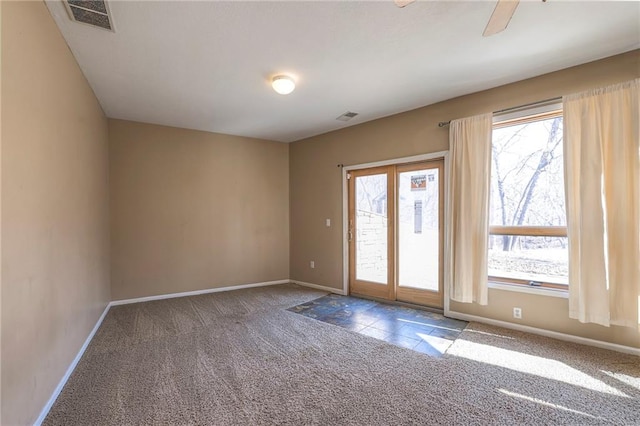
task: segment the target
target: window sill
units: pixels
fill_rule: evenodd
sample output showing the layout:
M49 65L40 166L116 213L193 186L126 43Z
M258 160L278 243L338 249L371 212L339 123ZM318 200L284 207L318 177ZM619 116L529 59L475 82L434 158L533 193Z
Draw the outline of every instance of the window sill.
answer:
M549 288L533 287L528 286L511 284L501 283L489 281L488 284L488 288L493 289L510 291L530 294L554 297L563 298L568 298L568 290L554 289Z

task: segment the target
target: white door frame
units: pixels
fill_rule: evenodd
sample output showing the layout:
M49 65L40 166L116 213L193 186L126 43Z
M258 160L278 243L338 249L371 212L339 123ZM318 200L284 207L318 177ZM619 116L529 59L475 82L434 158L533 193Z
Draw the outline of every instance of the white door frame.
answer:
M343 254L343 294L347 295L349 291L349 256L348 233L348 184L347 175L349 171L353 170L408 163L425 161L444 158L444 176L445 180L444 191L445 214L443 231L446 236L446 230L449 226L448 211L448 197L449 151L441 151L437 152L375 162L344 166L342 169L342 193L343 199L342 212L343 236L342 240ZM448 275L445 272L444 291L444 311L449 312L449 284L446 279ZM445 240L445 249L442 260L447 264L444 258L447 256L447 245Z

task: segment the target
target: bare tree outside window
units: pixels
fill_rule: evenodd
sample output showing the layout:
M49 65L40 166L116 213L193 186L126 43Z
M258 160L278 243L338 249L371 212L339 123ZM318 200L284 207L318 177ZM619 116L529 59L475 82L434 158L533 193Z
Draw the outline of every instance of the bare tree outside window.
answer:
M493 132L490 211L489 276L538 283L567 284L568 264L564 189L563 148L562 144L563 124L561 112L538 120L524 120L507 125L496 125Z

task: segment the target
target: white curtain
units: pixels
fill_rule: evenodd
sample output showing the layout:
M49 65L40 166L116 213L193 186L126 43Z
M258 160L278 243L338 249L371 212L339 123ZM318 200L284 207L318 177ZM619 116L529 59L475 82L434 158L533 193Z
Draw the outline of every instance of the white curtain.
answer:
M492 113L451 121L449 137L450 145L449 196L447 206L447 215L450 220L445 237L445 280L451 290L450 298L456 301L468 303L474 302L483 305L487 305L487 273L488 224L492 127Z
M611 324L638 328L640 323L638 307L640 294L640 116L639 92L640 78L626 83L563 97L565 176L569 249L569 299L570 317L583 322L591 322L607 326Z

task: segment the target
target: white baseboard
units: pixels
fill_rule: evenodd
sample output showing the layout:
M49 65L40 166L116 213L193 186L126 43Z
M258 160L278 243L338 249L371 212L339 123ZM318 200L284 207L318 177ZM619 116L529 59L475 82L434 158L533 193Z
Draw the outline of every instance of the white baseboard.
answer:
M46 404L41 411L40 414L34 423L34 426L40 426L45 419L56 400L75 368L95 334L99 328L110 308L111 304L109 303L106 307L77 354L71 363Z
M110 308L110 307L120 305L156 300L190 296L211 293L265 286L290 283L291 281L287 279L283 280L240 285L185 292L160 295L130 299L111 301L105 308L103 312L82 346L60 381L35 422L33 426L40 426L48 414L50 410L78 363L85 351L104 319Z
M640 348L636 348L597 340L562 333L538 328L509 322L451 311L447 311L446 316L461 320L470 321L492 325L543 336L565 341L606 349L629 354L640 356Z
M250 288L291 283L332 293L344 295L344 290L296 280L281 280L232 286L185 292L113 301L107 305L74 359L71 363L38 417L33 426L40 426L46 417L98 329L102 323L111 306L113 306L157 300L189 296ZM640 356L640 349L556 332L518 324L471 315L453 311L449 311L445 314L450 317L467 321L472 321L530 333L572 342Z
M110 306L114 306L151 301L158 300L191 296L219 292L266 286L282 284L286 284L292 282L288 279L282 280L246 284L231 286L184 292L143 297L111 301Z
M303 286L320 290L326 291L332 293L343 295L345 295L344 290L320 285L296 280L290 280L290 282Z

